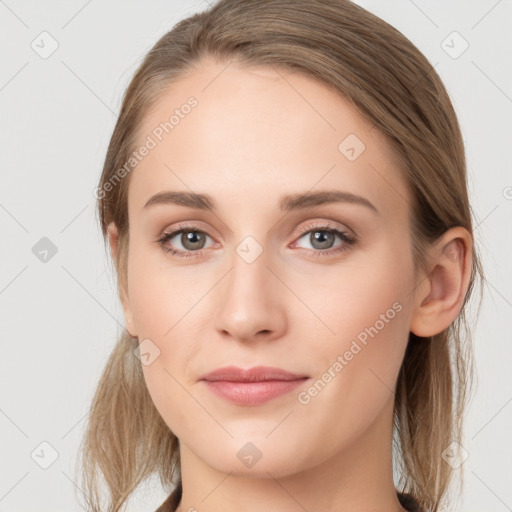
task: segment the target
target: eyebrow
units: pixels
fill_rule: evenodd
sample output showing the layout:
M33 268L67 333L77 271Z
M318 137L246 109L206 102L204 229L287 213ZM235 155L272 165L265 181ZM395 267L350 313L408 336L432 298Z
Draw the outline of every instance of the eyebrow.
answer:
M338 203L345 203L361 205L366 207L378 214L380 213L374 205L367 199L358 195L344 191L336 190L323 190L319 191L291 194L281 196L279 203L280 210L284 212L303 209L325 204ZM217 204L213 197L207 194L189 192L171 191L163 191L152 196L146 203L144 208L148 208L156 205L169 204L174 204L191 208L210 211L217 211Z

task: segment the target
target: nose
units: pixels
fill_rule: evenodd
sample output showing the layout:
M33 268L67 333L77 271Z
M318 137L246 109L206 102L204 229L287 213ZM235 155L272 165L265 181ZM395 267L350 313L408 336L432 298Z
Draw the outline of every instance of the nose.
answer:
M287 326L286 302L287 298L286 290L282 283L276 276L276 268L270 268L271 262L264 250L254 261L235 252L232 259L232 267L218 288L218 295L213 299L216 301L215 328L225 337L244 342L262 339L269 341L283 336Z

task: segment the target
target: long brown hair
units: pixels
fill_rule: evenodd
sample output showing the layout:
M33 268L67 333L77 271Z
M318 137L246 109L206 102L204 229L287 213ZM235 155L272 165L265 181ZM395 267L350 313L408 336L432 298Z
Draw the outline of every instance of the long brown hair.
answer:
M453 226L461 226L473 233L471 213L467 192L465 152L457 118L443 82L426 58L403 34L373 14L347 0L221 0L207 10L184 19L157 41L143 60L125 92L121 110L110 141L97 193L99 219L106 242L108 224L113 221L120 232L116 269L120 294L125 290L128 235L127 192L131 175L125 166L140 140L139 128L146 113L169 85L208 57L224 62L236 61L248 65L269 65L298 71L331 86L386 136L411 192L412 236L415 268L427 272L425 253L428 245ZM484 276L475 246L470 281L460 314L450 327L433 337L419 339L411 334L399 375L395 399L394 461L401 491L411 493L426 510L438 511L454 470L441 456L452 442L461 442L463 416L473 379L473 358L465 309L477 278ZM106 365L93 398L81 454L82 484L90 510L101 510L100 471L109 492L108 511L117 512L141 482L157 472L164 487L181 485L179 443L155 408L146 387L139 360L133 355L139 341L123 331Z

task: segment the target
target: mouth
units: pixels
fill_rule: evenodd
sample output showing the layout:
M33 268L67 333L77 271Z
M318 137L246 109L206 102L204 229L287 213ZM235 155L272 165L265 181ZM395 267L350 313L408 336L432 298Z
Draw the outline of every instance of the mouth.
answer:
M310 378L306 375L296 374L280 368L261 366L249 369L243 369L231 366L218 369L204 376L200 380L205 382L208 389L216 395L237 405L246 406L260 405L291 391Z

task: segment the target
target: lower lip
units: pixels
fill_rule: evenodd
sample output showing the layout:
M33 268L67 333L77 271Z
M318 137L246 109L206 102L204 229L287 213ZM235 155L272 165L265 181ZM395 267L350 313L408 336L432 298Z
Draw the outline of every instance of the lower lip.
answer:
M281 381L243 382L219 381L204 381L212 392L238 405L243 405L248 406L255 405L259 405L279 396L290 392L308 379L304 378L302 379L287 381Z

